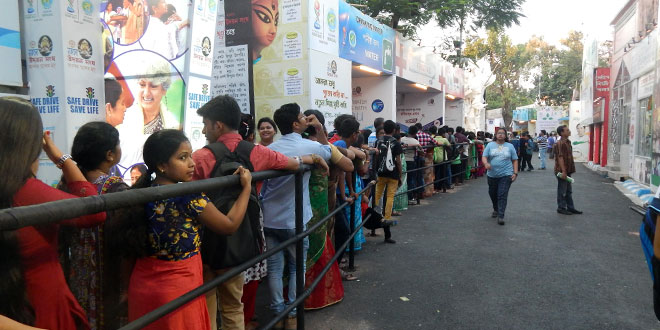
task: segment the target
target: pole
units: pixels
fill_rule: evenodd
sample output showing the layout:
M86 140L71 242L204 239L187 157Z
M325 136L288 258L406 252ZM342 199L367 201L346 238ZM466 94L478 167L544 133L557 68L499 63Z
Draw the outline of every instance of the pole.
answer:
M295 174L295 223L296 235L298 235L304 231L303 226L303 179L304 171L300 170ZM305 274L304 263L304 240L299 240L296 244L296 296L302 296L304 292L304 278ZM305 329L304 320L304 304L296 308L297 324L297 329Z
M359 201L357 199L353 201L350 207L350 215L349 219L350 219L349 223L350 233L353 234L355 227L355 221L356 221L355 217L356 205ZM354 260L355 238L351 238L349 245L349 264L348 271L355 271L354 264ZM351 173L353 179L351 184L352 188L352 191L355 191L356 182L357 178L356 172ZM360 199L362 195L358 196Z

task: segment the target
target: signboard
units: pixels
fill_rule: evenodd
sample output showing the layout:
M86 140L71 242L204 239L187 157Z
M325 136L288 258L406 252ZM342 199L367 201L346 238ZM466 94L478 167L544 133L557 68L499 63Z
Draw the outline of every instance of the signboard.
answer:
M564 108L560 107L543 106L537 110L537 114L536 129L537 133L544 129L549 133L556 130L559 125L561 125L561 122L560 118L562 118L564 114Z
M393 73L394 69L394 55L395 31L372 18L364 14L357 9L343 1L339 1L339 56L388 73Z
M421 123L426 130L431 126L442 127L444 124L443 112L444 114L444 105L442 93L407 93L400 95L397 104L396 121L406 132L408 127Z
M331 55L338 56L339 22L338 24L339 4L338 0L308 0L309 37L309 48L315 50L326 53Z
M610 89L610 68L596 68L594 76L594 100L603 99L604 105L605 107L609 102L604 101L609 99ZM598 107L594 105L593 110L593 123L599 123L603 121L603 117L602 106L598 106Z
M0 68L0 84L14 86L23 86L22 72L21 67L21 48L19 14L18 1L8 1L3 4L3 9L0 13L0 56L3 60L3 64ZM33 12L37 10L33 4L31 8Z
M316 109L322 112L324 116L327 130L330 131L334 129L333 124L334 120L339 114L351 114L351 62L338 57L312 50L310 56L310 95L312 108Z

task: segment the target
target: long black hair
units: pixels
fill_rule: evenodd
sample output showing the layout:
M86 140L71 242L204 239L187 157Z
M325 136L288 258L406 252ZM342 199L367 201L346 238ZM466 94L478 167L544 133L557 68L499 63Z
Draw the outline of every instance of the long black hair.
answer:
M102 162L106 160L106 155L108 151L115 151L119 143L119 133L113 126L105 122L96 121L87 123L81 126L74 138L71 153L73 159L84 174L92 170L97 169Z
M145 164L147 167L147 173L141 176L140 178L133 187L136 188L143 188L151 186L153 180L151 176L157 171L157 166L168 162L171 157L179 148L181 143L189 141L182 131L171 129L165 129L152 134L146 141L143 148L143 157Z
M14 196L27 180L35 175L31 169L31 165L38 159L42 146L43 125L38 110L26 100L14 97L0 97L0 159L0 170L3 175L0 178L0 209L11 207ZM34 313L27 297L19 251L18 240L15 231L0 231L0 283L0 296L2 300L0 307L0 314L25 324L34 324Z

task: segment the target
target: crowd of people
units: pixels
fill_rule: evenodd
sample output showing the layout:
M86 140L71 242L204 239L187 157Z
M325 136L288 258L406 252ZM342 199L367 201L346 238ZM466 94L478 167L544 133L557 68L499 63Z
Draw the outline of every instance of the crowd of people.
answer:
M27 325L51 329L109 329L118 327L140 317L267 250L276 248L295 235L295 179L290 175L253 183L250 173L267 170L297 170L303 163L315 166L303 176L303 223L307 229L325 218L333 209L342 208L332 219L303 240L306 286L316 279L337 252L341 254L303 305L305 309L320 309L339 302L345 297L342 281L356 280L358 275L349 271L344 251L334 250L348 241L355 228L350 228L351 204L355 204L355 226L359 225L368 212L380 213L383 244L395 244L391 228L402 211L435 194L446 192L467 180L487 175L497 188L505 184L497 177L513 175L517 153L511 144L507 158L496 155L507 135L503 128L495 134L467 132L461 127L412 126L406 129L392 121L377 117L372 130L363 128L353 115L339 115L333 122L334 131L328 132L323 114L316 110L302 111L296 103L281 105L272 118L255 119L243 113L231 96L217 96L196 111L203 121L207 147L194 151L186 136L179 130L163 129L148 136L143 148L145 166L136 169L130 185L112 171L122 154L117 128L105 122L88 122L77 131L70 154L61 152L53 142L48 131L44 133L39 113L29 102L17 98L0 97L0 131L4 131L0 167L5 170L0 196L1 208L38 204L49 201L118 192L137 188L156 187L228 175L240 176L240 186L164 199L137 206L93 214L54 223L0 232L0 258L6 267L0 268L1 324ZM256 329L255 305L258 285L267 285L273 316L283 312L296 298L296 246L291 245L148 326L153 329ZM63 171L60 185L55 189L36 179L41 150ZM296 308L274 328L296 329ZM503 218L506 201L497 200L502 192L490 193L497 216ZM361 230L354 237L355 250L361 250L366 237ZM359 194L374 180L375 189ZM367 235L380 236L380 230L372 229ZM507 165L503 172L497 167Z

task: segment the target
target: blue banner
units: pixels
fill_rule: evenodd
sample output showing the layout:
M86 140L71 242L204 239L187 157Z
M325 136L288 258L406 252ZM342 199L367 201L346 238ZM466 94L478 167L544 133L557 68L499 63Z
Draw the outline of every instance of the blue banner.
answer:
M387 73L392 73L394 69L394 54L395 32L394 30L378 22L374 19L364 14L344 1L339 1L339 56Z

